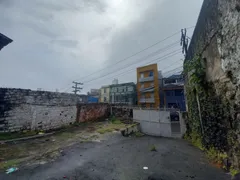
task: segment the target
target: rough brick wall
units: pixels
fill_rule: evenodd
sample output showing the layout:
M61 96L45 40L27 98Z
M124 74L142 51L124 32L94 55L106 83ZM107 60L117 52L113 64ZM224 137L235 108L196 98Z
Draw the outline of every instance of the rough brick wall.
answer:
M78 101L78 97L72 94L51 92L41 91L33 91L24 89L0 88L0 132L8 132L24 130L46 130L58 128L65 125L75 122L76 118L76 111L77 113L76 105Z
M98 104L86 104L78 105L77 116L77 122L83 122L94 121L105 118L109 117L110 109L110 108L109 104L100 103Z
M114 115L114 116L123 120L132 120L133 116L133 109L129 107L126 107L122 106L124 107L118 106L112 106L111 109L112 115Z

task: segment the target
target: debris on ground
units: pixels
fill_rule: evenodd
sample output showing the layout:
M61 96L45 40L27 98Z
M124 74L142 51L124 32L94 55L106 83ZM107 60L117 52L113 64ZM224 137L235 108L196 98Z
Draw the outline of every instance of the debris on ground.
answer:
M147 167L143 167L144 170L147 170L149 168Z
M14 172L18 170L18 168L17 167L13 167L11 168L10 168L6 170L6 174L9 174Z

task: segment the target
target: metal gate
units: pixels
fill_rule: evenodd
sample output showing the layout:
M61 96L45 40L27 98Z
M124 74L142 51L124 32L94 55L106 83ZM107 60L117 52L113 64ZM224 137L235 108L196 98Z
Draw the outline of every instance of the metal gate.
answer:
M144 109L145 110L139 109L133 109L133 120L140 123L140 127L142 132L146 134L156 136L171 137L175 137L180 138L183 134L184 128L184 124L180 112L176 112L179 114L179 119L175 121L171 120L171 118L170 111L164 110L156 110L148 109L150 110Z

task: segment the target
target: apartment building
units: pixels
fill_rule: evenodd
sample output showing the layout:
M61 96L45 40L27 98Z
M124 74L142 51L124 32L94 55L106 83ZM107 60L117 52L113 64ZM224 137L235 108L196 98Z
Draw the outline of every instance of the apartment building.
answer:
M128 83L116 84L110 85L110 103L117 104L123 104L132 105L136 105L136 87L135 83L132 82Z
M171 75L171 76L166 78L162 78L159 82L159 87L160 99L161 99L160 103L160 107L171 108L173 107L181 110L182 111L186 111L185 97L184 94L184 80L183 75L179 74L177 75Z
M151 107L158 108L160 104L159 93L159 87L158 72L158 68L157 64L153 64L149 65L137 68L137 93L138 105L144 107Z
M105 103L109 103L110 99L110 86L108 85L106 86L102 86L100 89L100 102Z

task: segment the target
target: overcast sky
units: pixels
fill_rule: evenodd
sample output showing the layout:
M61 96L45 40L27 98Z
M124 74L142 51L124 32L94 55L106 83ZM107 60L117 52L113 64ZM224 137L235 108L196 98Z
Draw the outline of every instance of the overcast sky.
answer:
M183 56L180 54L174 55L173 52L177 52L181 48L177 42L180 38L180 33L142 52L131 58L126 58L147 47L177 32L182 28L195 26L203 0L0 0L0 32L13 39L13 42L0 51L0 85L3 87L24 88L33 89L41 88L53 91L58 88L61 91L71 91L70 87L73 80L85 82L83 92L87 91L91 88L98 88L104 85L110 84L114 78L118 78L119 83L128 82L136 82L136 67L152 63L158 62L158 69L162 71L166 76L181 70ZM192 35L194 28L188 29L188 37ZM164 59L166 55L172 55L174 56Z

